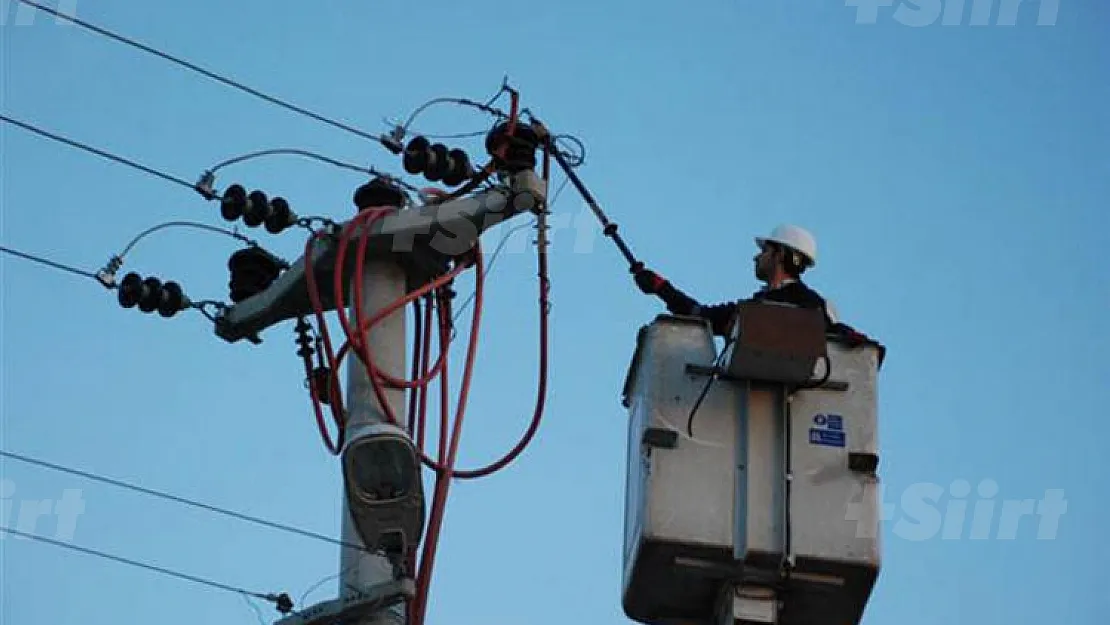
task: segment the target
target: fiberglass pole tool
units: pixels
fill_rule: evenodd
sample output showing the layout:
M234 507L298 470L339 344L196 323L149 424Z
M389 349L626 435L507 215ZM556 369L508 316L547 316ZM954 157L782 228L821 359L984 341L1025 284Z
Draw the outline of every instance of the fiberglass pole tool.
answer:
M643 263L637 260L630 249L617 232L618 228L617 224L612 222L608 219L583 183L567 162L565 156L558 150L552 135L547 134L546 139L548 149L603 226L603 233L612 239L630 265L630 272L634 273L643 267Z

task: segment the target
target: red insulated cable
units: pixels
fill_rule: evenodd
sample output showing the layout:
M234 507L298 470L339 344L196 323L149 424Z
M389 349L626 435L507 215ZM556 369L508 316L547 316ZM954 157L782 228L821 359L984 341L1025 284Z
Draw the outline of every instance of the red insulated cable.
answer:
M466 266L460 265L443 276L424 285L418 289L400 298L380 311L363 326L359 328L361 334L367 332L375 325L401 307L432 289L447 283L464 270ZM384 374L373 365L372 357L367 346L363 344L362 354L365 358L365 362L370 362L371 366L367 367L371 383L379 402L384 406L384 410L392 423L396 424L397 420L385 399L381 378ZM349 336L348 342L340 349L340 361L345 356L348 349L352 347L353 342ZM441 357L440 362L445 363L446 359ZM355 296L361 296L360 292ZM357 279L355 284L359 285Z
M309 388L310 396L314 411L316 423L327 448L332 455L337 455L340 450L340 443L333 442L327 428L325 421L321 402L319 398L312 370L311 361L305 360L305 369L306 377L309 381ZM342 431L338 432L341 436Z
M378 402L390 423L400 425L385 395L380 378L401 387L416 387L426 384L430 379L412 381L400 380L386 374L375 366L364 338L365 332L399 308L409 303L440 284L450 280L466 267L461 266L452 272L395 301L370 320L366 322L362 308L362 278L363 262L357 262L356 275L352 286L355 314L358 319L358 333L353 331L342 305L337 306L337 315L348 339L340 350L337 360L341 361L346 357L348 349L353 349L365 366ZM374 222L388 214L389 207L373 207L364 210L343 228L340 237L333 277L333 286L337 303L344 300L344 288L342 270L345 264L347 250L351 236L359 225L364 225L357 252L356 258L364 258L370 228ZM446 354L441 354L440 363L445 359Z
M430 353L432 342L433 301L430 297L424 312L424 325L425 329L420 357L421 366L420 375L426 376L429 368ZM428 394L428 384L417 389L417 405L415 411L416 428L415 433L418 443L418 449L423 451L425 442L426 422L426 413ZM444 367L446 364L446 358L444 358Z
M365 332L377 322L372 321L368 323L362 310L362 280L364 263L360 262L356 265L352 298L358 327L362 330L355 334L344 311L337 310L341 325L348 337L349 348L355 348L364 365L395 386L411 388L426 384L429 380L407 380L395 378L374 367L371 360L365 357ZM363 258L367 247L369 230L374 221L385 216L390 207L376 207L365 210L342 231L336 261L337 270L333 277L333 286L338 301L342 301L342 295L345 289L340 268L345 263L348 246L355 227L365 221L369 222L361 235L356 254L358 258ZM411 293L387 307L390 313L427 292L427 287L416 293ZM379 321L389 315L382 315L376 318ZM344 355L346 350L340 350Z
M362 330L367 332L369 327L379 322L400 307L412 300L432 290L443 286L452 280L468 267L461 263L446 274L426 284L384 308L375 315ZM438 463L430 459L421 451L421 461L437 472L445 471L444 461L441 459ZM371 381L380 403L384 398L384 392L377 374L371 376ZM339 358L341 361L350 347L349 342L340 349ZM442 343L441 354L448 354L447 345L450 341L446 340ZM445 423L441 430L441 438L445 434L447 427ZM441 441L441 448L446 447L446 441ZM444 367L446 366L446 359L440 359Z
M337 317L347 340L339 355L341 362L345 356L348 346L353 347L363 364L371 381L374 380L373 369L361 348L365 345L362 333L356 335L353 331L345 310L346 294L343 271L346 264L346 258L351 236L358 227L362 226L364 235L369 231L375 221L385 215L387 208L371 207L362 210L341 230L333 274L333 295L335 299ZM373 385L376 398L387 419L391 424L398 425L398 421L389 403L378 385ZM357 274L352 287L351 299L360 307L362 298L361 287L361 271L364 265L363 256L358 256L356 267Z
M441 411L439 433L440 438L438 448L439 465L432 468L440 474L445 471L449 426L449 398L450 392L449 379L445 371L441 379L440 394L440 401ZM451 338L450 318L441 319L441 343L449 346ZM452 313L451 300L448 295L444 300L445 315Z
M410 377L416 380L422 373L421 347L424 339L424 327L420 300L414 300L411 305L413 312L413 339L412 350L413 356ZM410 435L414 434L417 428L416 419L417 411L416 411L419 389L409 392L407 414L407 427Z
M473 479L487 476L505 467L517 458L531 442L539 428L545 407L548 373L549 331L549 299L550 283L548 275L548 259L545 244L540 244L537 248L539 295L540 336L539 341L539 371L535 406L531 422L525 433L514 447L505 456L493 463L479 469L454 471L453 476L462 479ZM550 155L545 146L545 155L543 173L545 182L549 179L550 167ZM544 226L543 221L539 221L539 228ZM542 213L538 219L544 219Z
M361 345L362 358L364 365L373 370L375 375L383 379L389 384L397 388L416 388L424 386L437 374L447 353L442 351L437 363L431 371L418 379L408 380L397 378L371 365L373 361L365 344L363 331L358 333L358 341ZM362 305L363 270L366 264L361 262L356 266L354 306L358 327L368 329L377 323L367 323ZM393 311L397 310L409 302L415 303L420 297L407 294L389 306L388 310ZM356 258L364 259L368 240L368 231L364 231L357 247ZM379 321L388 315L381 315ZM461 266L459 272L466 268Z
M446 470L437 475L435 492L417 582L417 596L414 608L415 614L414 625L422 625L426 610L431 577L451 479L457 454L477 349L484 290L484 274L480 246L476 251L476 283L471 332L464 371L449 449L446 460Z
M313 233L306 242L304 255L305 263L306 286L324 348L325 359L330 372L330 377L328 383L331 411L338 430L337 440L331 446L330 439L326 432L326 428L322 429L321 433L333 454L337 454L342 448L345 436L345 418L341 391L339 393L338 364L328 330L312 264L312 252L315 241L321 234Z

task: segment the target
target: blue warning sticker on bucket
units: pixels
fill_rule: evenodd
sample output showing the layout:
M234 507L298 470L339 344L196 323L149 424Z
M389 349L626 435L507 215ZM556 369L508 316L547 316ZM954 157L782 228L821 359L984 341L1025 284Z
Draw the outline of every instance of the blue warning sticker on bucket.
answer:
M837 447L846 447L846 434L842 416L833 414L818 414L813 417L812 426L809 431L809 444Z

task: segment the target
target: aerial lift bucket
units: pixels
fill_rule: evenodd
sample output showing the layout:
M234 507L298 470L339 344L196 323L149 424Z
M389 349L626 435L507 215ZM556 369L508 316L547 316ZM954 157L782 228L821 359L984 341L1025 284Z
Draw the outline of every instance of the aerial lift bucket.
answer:
M741 306L727 348L719 353L707 322L697 318L663 315L640 330L622 398L629 415L622 605L627 617L646 625L667 625L759 623L790 625L842 625L859 623L879 571L876 383L882 348L876 344L848 344L826 332L819 312L752 302Z

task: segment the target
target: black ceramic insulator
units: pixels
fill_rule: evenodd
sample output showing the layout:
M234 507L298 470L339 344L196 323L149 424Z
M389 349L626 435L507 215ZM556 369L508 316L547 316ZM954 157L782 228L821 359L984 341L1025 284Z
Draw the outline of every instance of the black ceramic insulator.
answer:
M256 247L248 247L233 253L229 259L228 265L230 272L229 289L232 302L237 303L261 292L270 286L280 273L281 267L275 259L263 250Z
M119 286L118 299L121 306L125 308L131 308L137 305L142 294L143 282L141 277L137 273L131 272L126 275L121 281Z
M414 175L423 173L429 165L429 142L425 137L417 136L409 142L404 151L403 160L403 166L408 173Z
M400 207L405 203L405 195L399 187L387 180L380 177L376 177L358 188L352 198L356 207L360 211L371 207L392 206Z
M160 280L154 277L149 277L142 281L142 292L139 299L138 304L139 309L145 313L151 313L157 309L161 298L162 284Z
M424 173L426 178L430 181L435 182L441 180L447 172L448 166L448 149L443 143L435 143L429 150L431 157Z
M443 184L450 186L456 186L468 179L474 174L467 153L460 149L453 149L448 152L448 160L447 171L443 177Z
M262 224L270 212L269 202L265 193L256 189L250 193L248 197L248 205L243 215L243 223L249 227L256 227Z
M226 189L221 200L221 214L224 219L228 221L235 221L242 215L247 205L247 193L244 187L237 184L233 184Z
M513 133L508 134L508 122L504 122L494 127L487 135L485 145L487 150L495 159L497 165L513 173L535 167L537 163L535 153L540 144L540 139L531 126L517 123ZM507 146L502 156L498 154L502 146Z
M157 311L163 317L168 318L173 316L185 308L185 298L183 290L178 283L172 281L168 281L162 286Z
M284 198L276 197L271 201L270 208L271 209L265 220L265 224L266 230L272 234L278 234L293 224L295 220L294 215L288 203Z

